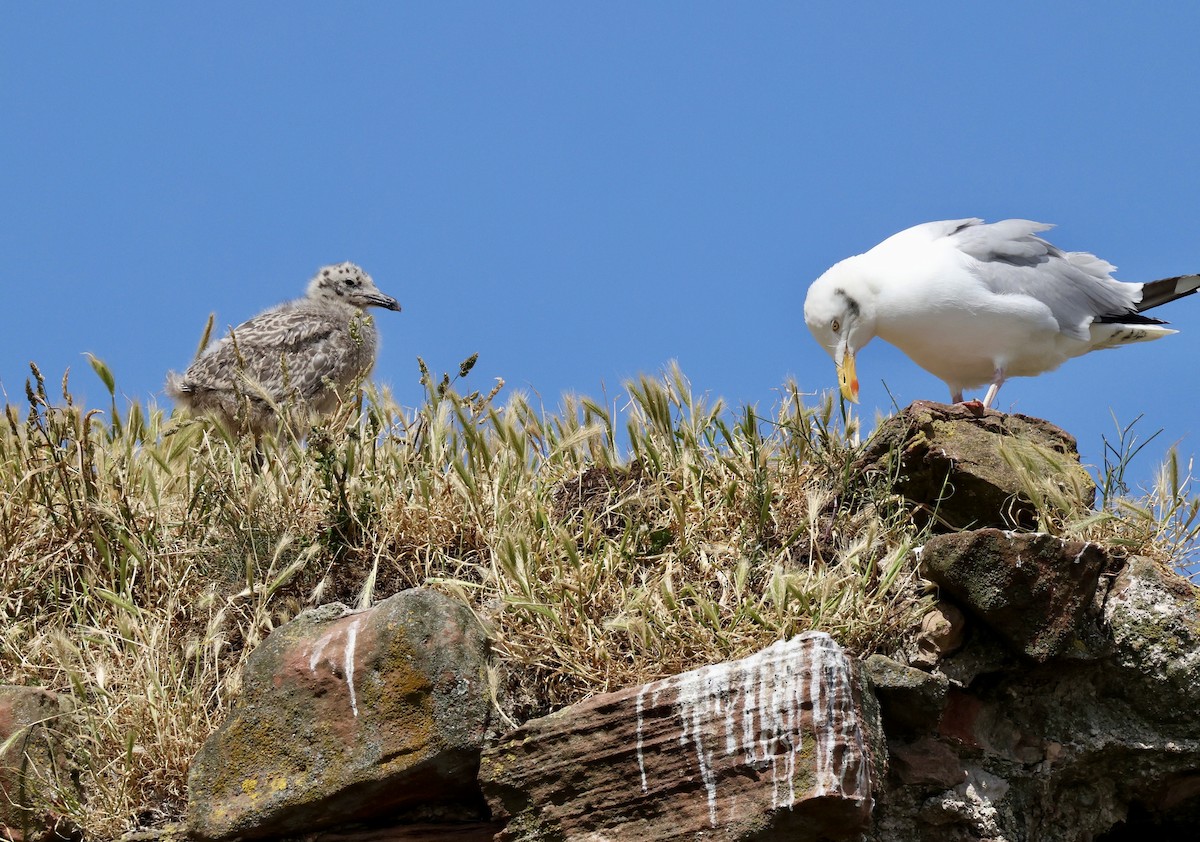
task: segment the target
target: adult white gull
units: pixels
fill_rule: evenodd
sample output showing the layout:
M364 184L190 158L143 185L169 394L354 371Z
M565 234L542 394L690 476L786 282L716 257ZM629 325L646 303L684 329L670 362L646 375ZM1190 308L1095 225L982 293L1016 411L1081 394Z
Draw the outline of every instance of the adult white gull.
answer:
M838 262L810 285L805 304L805 321L816 339L835 358L841 395L854 402L858 396L855 356L875 335L896 346L912 360L947 384L953 402L963 402L963 390L989 385L982 406L992 407L999 389L1009 376L1033 376L1056 369L1066 360L1094 350L1153 340L1177 332L1141 312L1195 292L1200 286L1200 275L1188 275L1144 283L1125 283L1111 277L1115 266L1086 252L1063 252L1037 235L1053 226L1016 218L989 224L973 218L924 223L897 233L865 253Z

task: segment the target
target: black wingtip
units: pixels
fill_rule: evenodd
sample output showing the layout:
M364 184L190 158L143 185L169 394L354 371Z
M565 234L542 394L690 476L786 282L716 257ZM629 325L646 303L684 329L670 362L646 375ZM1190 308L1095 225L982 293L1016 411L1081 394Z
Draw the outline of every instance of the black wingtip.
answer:
M1148 282L1143 285L1141 301L1137 304L1137 311L1141 312L1195 293L1200 289L1200 274L1192 274Z
M1143 315L1137 312L1130 311L1125 313L1116 315L1103 315L1095 318L1092 323L1109 324L1150 325L1169 324L1166 320L1159 319Z

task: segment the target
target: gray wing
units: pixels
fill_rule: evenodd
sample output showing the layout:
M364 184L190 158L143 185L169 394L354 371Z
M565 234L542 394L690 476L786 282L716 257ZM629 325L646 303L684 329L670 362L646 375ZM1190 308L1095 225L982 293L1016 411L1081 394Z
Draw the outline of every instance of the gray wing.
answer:
M985 225L978 220L962 220L960 226L947 236L962 253L975 259L974 271L993 293L1028 295L1048 306L1063 333L1084 341L1090 339L1089 326L1095 320L1112 320L1136 312L1142 285L1118 281L1110 275L1116 268L1106 261L1084 252L1064 252L1036 235L1054 226L1027 220L1011 219Z
M297 393L309 399L324 390L324 380L336 364L335 344L338 326L336 321L313 312L290 309L267 311L231 330L231 334L210 347L189 368L184 377L190 390L236 390L247 381L258 383L275 399L282 399L288 394Z

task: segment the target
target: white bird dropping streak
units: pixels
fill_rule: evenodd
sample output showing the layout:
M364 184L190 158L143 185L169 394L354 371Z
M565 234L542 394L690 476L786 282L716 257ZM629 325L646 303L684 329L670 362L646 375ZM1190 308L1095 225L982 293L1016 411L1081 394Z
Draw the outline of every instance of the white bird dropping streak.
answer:
M647 684L640 689L636 698L637 733L636 748L641 781L641 793L646 793L648 789L643 750L643 722L644 696L651 685Z
M321 637L313 647L309 659L309 666L310 672L315 674L317 666L326 646L331 639L333 633L327 633Z
M815 742L816 766L815 781L816 795L821 796L826 795L829 789L828 781L832 776L830 765L832 752L826 736L832 737L829 726L831 717L822 700L822 688L827 678L818 667L824 665L824 659L820 659L812 668L811 673L809 698L812 705L812 722Z
M354 677L357 629L361 620L355 619L348 627L344 658L344 668L353 714L357 719L358 713L354 683Z
M702 668L694 672L685 674L689 679L681 683L679 688L678 707L681 725L680 742L685 745L689 739L693 745L701 778L705 786L711 827L717 825L717 798L716 776L712 766L712 751L705 746L705 725L715 719L714 714L719 715L719 693L729 687L728 675L736 661Z
M846 740L860 741L857 716L854 710L851 672L843 651L827 633L807 632L789 641L780 641L745 659L705 667L641 687L636 698L637 733L636 750L643 794L649 790L644 733L647 717L662 718L657 709L660 697L675 695L673 713L678 719L677 744L695 758L696 767L706 795L710 825L716 828L719 818L719 769L713 766L717 751L723 748L725 757L741 752L744 764L761 773L770 768L772 809L792 808L796 800L795 782L798 758L804 757L804 739L813 740L814 783L816 795L843 794L848 762L862 754L839 744ZM867 764L859 762L855 784L859 793L867 788ZM813 734L800 733L805 709L811 709Z
M346 638L342 653L342 670L347 686L352 710L354 717L358 718L358 712L354 679L357 632L362 621L360 617L349 622L345 632ZM339 629L335 627L320 637L312 646L308 661L309 671L315 675L325 651L329 645L338 634Z
M850 692L852 677L848 661L835 641L826 634L819 644L834 657L817 658L824 674L824 706L821 710L822 724L817 723L817 701L814 693L813 705L816 745L819 755L817 765L819 795L839 794L844 786L849 758L844 748L839 755L837 734L859 733L859 723L856 708L851 704L838 704L837 697ZM858 764L854 789L865 792L868 788L868 770L866 762Z

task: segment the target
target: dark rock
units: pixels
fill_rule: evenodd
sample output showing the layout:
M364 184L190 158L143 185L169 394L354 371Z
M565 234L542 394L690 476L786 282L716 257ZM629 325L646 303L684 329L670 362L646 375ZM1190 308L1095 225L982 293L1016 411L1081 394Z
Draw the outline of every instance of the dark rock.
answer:
M980 658L994 665L968 686L950 687L934 733L907 739L889 733L890 783L879 792L868 840L1002 840L1012 842L1160 839L1194 839L1200 803L1200 590L1150 560L1133 558L1120 573L1097 620L1112 642L1106 653L1084 661L1065 653L1040 664L1023 659L997 665L990 654ZM939 663L938 670L970 658L977 647L991 648L990 637L971 632L962 650Z
M40 688L8 685L0 687L0 760L0 835L10 840L68 839L78 836L78 830L64 819L68 807L63 798L82 800L77 771L71 759L71 742L75 733L70 700Z
M714 665L645 685L592 698L551 715L528 722L484 752L481 767L482 784L494 817L508 824L500 840L591 839L757 839L832 840L857 838L869 823L872 777L859 685L848 659L827 634L807 633L742 660Z
M305 835L304 842L491 842L500 827L492 822L469 822L465 823L419 823L390 825L368 829L319 832Z
M936 663L937 672L946 676L952 685L968 689L980 677L1006 672L1018 667L1023 660L1004 639L983 624L976 622L969 629L963 646L957 651L939 659Z
M193 762L189 780L188 833L206 840L278 836L343 826L415 805L455 800L482 805L476 782L479 748L490 714L486 678L487 641L483 630L465 605L430 591L412 590L398 594L367 611L352 612L337 604L308 612L274 631L247 661L242 694L228 718L208 740Z
M1094 500L1095 483L1079 463L1075 438L1046 421L1022 415L975 410L967 406L917 401L879 426L855 468L867 476L878 476L916 508L920 520L947 530L990 527L1035 528L1039 521L1039 506L1046 508L1063 498L1072 507L1090 508ZM1051 484L1046 494L1030 486L1031 481Z
M322 830L281 838L279 842L363 842L492 842L494 836L501 828L494 823L479 821L418 821L371 823L360 825L342 825L336 829ZM118 838L117 842L191 842L183 825L169 825L165 827L127 833Z
M879 701L885 730L889 735L931 730L940 718L949 682L945 675L929 673L903 665L881 655L872 655L864 663L864 670Z
M987 529L932 537L925 545L920 556L922 573L1027 657L1043 662L1062 653L1075 637L1096 591L1100 574L1107 563L1107 556L1098 545L1041 534L1019 534L996 529Z
M892 770L905 785L943 789L957 786L965 781L966 775L962 759L957 752L944 742L926 735L910 743L902 742L891 742L888 747Z

